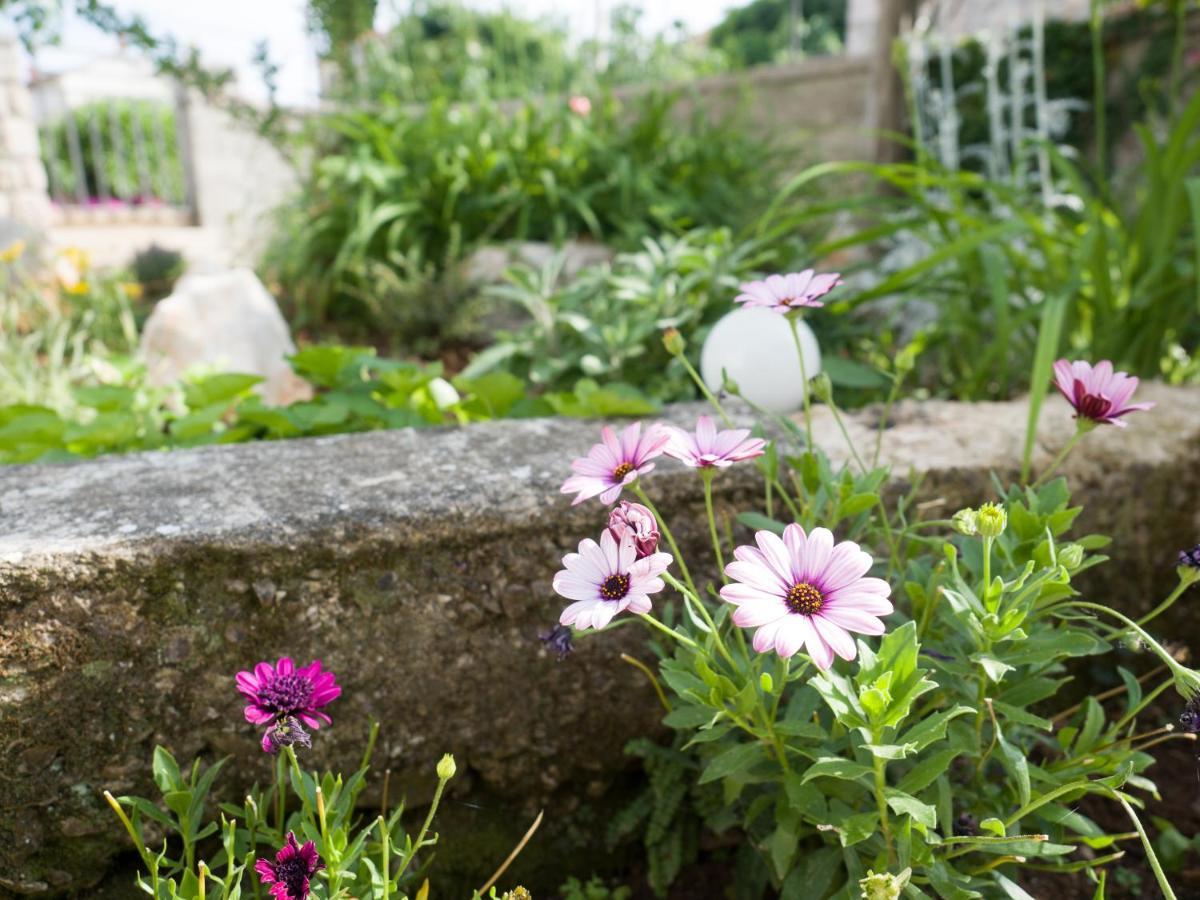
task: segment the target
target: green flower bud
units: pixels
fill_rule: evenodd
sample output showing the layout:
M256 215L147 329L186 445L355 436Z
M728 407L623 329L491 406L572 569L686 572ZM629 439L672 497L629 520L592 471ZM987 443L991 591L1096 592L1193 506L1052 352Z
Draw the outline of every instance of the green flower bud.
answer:
M770 673L764 672L760 676L760 687L764 693L771 694L773 690L773 679Z
M981 536L994 538L1000 536L1006 528L1007 518L1005 510L999 505L992 503L985 503L979 509L976 516L976 521L978 532Z
M668 327L663 333L662 339L663 344L668 353L677 357L682 355L686 348L686 341L678 330L673 327Z
M1077 568L1082 564L1084 557L1084 549L1081 545L1074 543L1070 543L1058 548L1057 557L1059 563L1068 570L1073 570Z
M860 880L861 894L862 900L898 900L911 875L911 869L906 869L896 876L886 872L878 874L869 869L866 877Z
M455 760L451 754L445 754L439 762L436 769L437 775L440 780L445 781L452 779L455 775L457 770Z
M967 536L974 536L979 533L976 510L968 508L964 508L955 513L952 518L952 526L960 533Z
M729 375L727 371L722 369L722 391L733 396L740 396L740 388L737 382Z
M813 396L825 403L830 403L832 399L832 384L830 379L826 373L819 373L810 381Z

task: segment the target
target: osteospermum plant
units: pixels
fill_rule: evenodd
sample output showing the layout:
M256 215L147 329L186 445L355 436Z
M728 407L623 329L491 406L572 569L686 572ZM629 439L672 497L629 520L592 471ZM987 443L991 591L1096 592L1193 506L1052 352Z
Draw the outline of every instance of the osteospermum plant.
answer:
M715 409L689 430L649 422L602 430L602 442L576 463L563 491L595 506L599 541L586 537L552 582L566 604L547 643L565 659L576 639L630 620L647 625L659 663L654 686L669 709L664 722L679 734L669 752L635 751L655 761L651 786L619 819L623 835L642 820L652 886L661 893L695 850L695 818L726 834L736 850L740 896L758 896L770 886L784 899L1030 897L1020 885L1030 870L1092 880L1094 897L1104 899L1109 870L1133 844L1144 854L1163 896L1175 897L1139 812L1153 784L1154 748L1200 731L1200 678L1151 635L1154 621L1200 578L1200 549L1178 552L1178 587L1141 620L1080 595L1072 579L1102 562L1103 536L1070 534L1076 515L1065 479L1051 477L1080 436L1100 424L1123 426L1125 417L1152 405L1133 401L1138 382L1110 365L1059 362L1054 379L1079 422L1075 438L1032 484L1014 485L949 518L920 520L914 493L886 500L887 472L847 439L848 463L836 464L812 442L811 427L784 421L772 441L734 424L729 410L693 376ZM661 453L697 476L704 494L710 551L685 554L652 497L651 460ZM807 271L744 285L738 303L771 309L794 322L841 280ZM763 479L763 506L720 516L712 490L723 472L752 465ZM1095 657L1090 669L1107 664L1118 687L1094 697L1073 686L1071 658ZM1113 663L1111 652L1127 638L1163 665L1140 678ZM1174 685L1183 726L1160 725L1151 701ZM1114 833L1091 817L1095 803L1111 803L1130 826ZM690 785L664 810L661 784ZM838 417L830 384L816 392ZM667 348L678 357L685 348L668 333ZM680 796L696 798L691 812Z

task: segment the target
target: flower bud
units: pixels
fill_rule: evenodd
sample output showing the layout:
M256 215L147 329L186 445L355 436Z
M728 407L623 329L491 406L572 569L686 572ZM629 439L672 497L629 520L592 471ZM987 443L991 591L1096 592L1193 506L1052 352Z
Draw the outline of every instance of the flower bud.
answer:
M1080 545L1076 543L1070 543L1064 545L1058 549L1057 555L1058 561L1063 567L1070 571L1076 569L1082 564L1084 557L1084 548Z
M532 900L532 895L525 887L519 886L514 889L502 895L502 900Z
M760 687L764 693L771 694L773 690L773 679L770 673L764 672L760 676Z
M1006 528L1007 518L1005 510L999 505L992 503L985 503L979 509L976 515L976 524L979 534L986 538L994 538L1000 536Z
M862 900L898 900L911 875L911 869L906 869L897 876L886 872L878 874L869 869L867 876L859 881Z
M622 500L615 506L610 514L608 529L619 545L628 536L635 546L635 559L641 559L656 553L660 535L657 521L653 513L643 505Z
M813 377L810 383L813 396L825 403L830 403L832 399L832 384L828 375L822 372Z
M1188 586L1200 581L1200 544L1188 550L1184 550L1179 553L1177 568L1177 574L1181 584Z
M979 533L976 510L968 508L964 508L955 513L952 518L952 524L956 531L967 536L974 536Z
M455 760L451 754L445 754L439 762L436 769L437 775L440 780L445 781L452 779L455 775L457 770Z
M665 348L670 355L678 357L682 355L686 348L686 341L678 330L673 327L669 327L663 333L662 340Z

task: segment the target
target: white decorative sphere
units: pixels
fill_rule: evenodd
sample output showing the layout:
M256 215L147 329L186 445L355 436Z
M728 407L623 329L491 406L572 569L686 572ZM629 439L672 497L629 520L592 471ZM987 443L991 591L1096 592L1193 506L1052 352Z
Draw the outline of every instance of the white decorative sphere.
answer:
M802 407L806 388L790 327L784 316L763 308L743 307L730 312L716 323L707 337L701 353L701 374L708 387L716 393L723 384L722 369L736 383L742 396L753 403L775 413L791 413ZM816 338L804 322L800 321L797 325L804 356L804 370L809 380L820 371L820 353Z

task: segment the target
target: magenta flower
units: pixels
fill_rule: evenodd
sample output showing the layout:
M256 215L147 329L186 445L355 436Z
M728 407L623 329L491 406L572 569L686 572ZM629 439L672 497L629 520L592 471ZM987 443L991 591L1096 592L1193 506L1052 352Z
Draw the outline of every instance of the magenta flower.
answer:
M593 445L587 456L573 461L571 467L576 474L566 480L561 489L562 493L577 493L572 506L598 495L603 503L610 504L618 498L623 488L654 468L650 460L660 455L671 436L659 426L651 426L642 434L642 426L639 422L626 427L619 440L612 428L606 425L602 429L602 443Z
M840 273L817 274L812 268L785 275L774 274L763 280L744 283L740 286L742 293L735 297L735 302L742 303L749 307L763 307L782 314L793 310L807 307L818 308L824 305L819 299L841 283Z
M746 460L762 455L766 442L762 439L749 437L749 429L733 429L718 431L712 419L706 415L698 418L695 434L689 433L675 427L667 427L672 438L663 450L666 455L676 459L693 468L727 468L735 462Z
M633 535L627 534L619 544L608 529L602 533L600 543L587 538L579 543L579 553L569 553L563 559L564 568L553 577L553 588L559 594L575 602L566 607L560 617L560 624L582 630L590 627L598 629L607 625L616 614L628 609L636 613L647 613L651 608L649 595L663 590L665 585L660 576L672 562L671 554L655 553L637 560Z
M1075 410L1075 418L1089 420L1097 424L1111 424L1123 428L1127 424L1119 418L1130 412L1151 409L1155 403L1132 404L1128 403L1139 383L1139 379L1124 372L1114 372L1112 363L1105 359L1093 367L1086 361L1070 361L1061 358L1054 365L1054 384Z
M576 116L585 117L591 113L592 107L591 101L587 96L581 95L576 95L569 98L568 103L569 108Z
M307 900L310 893L310 879L325 866L320 860L315 844L311 840L300 846L293 832L288 832L284 846L278 852L273 863L265 859L256 860L255 867L262 884L271 885L269 894L278 900Z
M738 607L731 617L739 627L758 628L753 639L754 650L762 653L774 648L781 657L791 657L803 647L820 670L829 669L835 654L849 661L857 655L852 632L879 636L886 629L878 617L893 612L888 582L878 578L865 577L873 559L854 542L845 541L835 545L831 531L816 527L808 536L799 524L790 524L781 538L768 530L756 533L757 548L743 545L735 549L736 561L727 565L724 572L736 581L720 589L722 598Z
M244 671L237 673L236 680L238 689L248 700L244 713L247 721L258 725L276 722L287 717L294 717L310 728L318 729L322 723L329 724L332 720L319 709L341 695L341 688L335 682L335 673L323 671L320 659L298 670L290 658L282 657L273 668L267 661L258 663L252 672Z
M652 512L643 505L621 500L613 509L609 517L608 529L619 545L627 534L632 536L635 550L635 559L642 559L655 553L660 539L657 520Z

